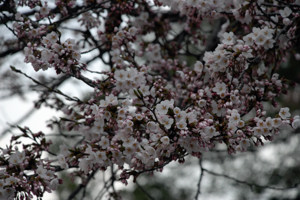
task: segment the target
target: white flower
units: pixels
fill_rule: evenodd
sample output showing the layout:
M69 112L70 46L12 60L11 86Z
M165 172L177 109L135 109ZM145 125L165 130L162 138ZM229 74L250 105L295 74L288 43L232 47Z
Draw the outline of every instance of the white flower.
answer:
M289 15L292 14L292 11L289 7L285 7L283 10L279 10L280 15L284 18L291 16Z
M22 153L18 151L17 151L11 155L9 159L9 163L13 165L22 164L25 158L25 152L22 152Z
M160 139L161 135L156 133L150 133L150 139L152 142L156 142Z
M158 129L158 124L154 123L156 122L151 121L147 123L147 129L154 132Z
M264 62L262 62L258 65L257 74L260 76L266 73L267 69L265 66Z
M41 15L44 16L48 15L50 10L47 6L43 6L45 7L41 7L39 12L40 12Z
M180 113L181 112L180 108L176 107L173 109L173 111L175 114L176 115Z
M135 153L134 149L132 147L128 146L127 146L124 151L123 153L125 154L123 155L130 156Z
M125 81L127 77L127 71L123 70L116 70L114 74L114 78L118 81Z
M122 139L123 143L123 146L126 147L132 146L132 145L135 141L135 139L134 138L130 136L131 137L126 137Z
M59 184L59 182L57 178L56 178L52 180L51 180L50 184L50 188L53 190L56 190Z
M142 163L146 164L150 158L148 154L145 152L140 152L136 154L136 157L142 161Z
M203 70L203 65L201 61L197 61L194 65L194 70L197 72L201 74Z
M121 54L119 49L112 49L114 50L110 51L110 56L111 54L112 58L115 58L120 57L120 53Z
M142 92L143 96L147 96L150 95L150 87L148 86L143 85L141 86L140 86L139 90Z
M177 122L181 121L185 121L185 120L187 116L186 112L184 111L180 111L179 113L175 114L175 118Z
M109 105L107 101L105 100L100 100L100 107L104 107L104 108L108 106Z
M70 154L69 147L67 145L63 144L59 146L60 152L61 155L68 156Z
M187 124L185 120L182 120L176 123L177 128L183 130L181 129L186 129Z
M21 21L23 21L24 18L22 17L21 13L17 12L15 15L15 19Z
M45 45L51 45L51 43L48 37L44 36L42 40L42 43Z
M266 124L263 120L259 119L256 124L256 126L262 128L266 127Z
M211 111L219 117L221 117L226 112L225 108L222 107L222 105L217 104L217 102L213 100L211 103L211 107L214 109Z
M109 146L109 141L107 137L103 136L102 136L100 141L99 144L100 145L102 149L107 149Z
M266 127L265 127L263 128L262 129L264 137L265 136L270 134L270 130Z
M45 49L41 51L41 60L47 62L49 62L53 55L54 54L49 51L50 50Z
M243 120L239 120L237 124L238 127L240 128L244 127L245 123Z
M126 123L127 128L128 127L132 127L134 124L131 120L127 120Z
M247 149L250 145L249 141L247 140L242 140L240 144L237 146L237 150L240 151L246 151Z
M52 31L51 33L46 36L46 37L50 42L51 43L53 44L56 43L57 39L58 41L58 37L56 33Z
M105 100L107 103L112 105L115 106L118 104L118 100L117 97L112 94L110 94L110 95L105 97Z
M68 168L68 165L65 159L65 156L64 155L60 155L56 158L58 159L59 166L64 169Z
M137 114L136 113L135 118L140 121L141 120L145 117L141 114Z
M229 122L228 125L228 131L232 133L234 133L237 129L236 123Z
M300 127L300 117L297 115L296 115L293 120L292 125L293 128L296 129Z
M131 34L129 35L135 36L137 32L137 28L133 27L132 27L127 31Z
M283 24L287 26L291 23L291 20L288 18L284 18L283 20Z
M202 99L198 101L198 106L200 107L202 107L206 106L206 100Z
M218 82L217 82L215 86L212 90L215 92L219 95L223 93L226 93L227 89L227 87L225 83L221 82L222 83Z
M170 140L168 136L162 136L164 137L160 138L160 140L164 145L168 145L170 141Z
M69 46L75 46L75 40L70 38L69 37L66 41L65 39L64 45Z
M136 87L140 86L144 86L146 83L146 79L144 75L144 73L143 73L139 72L141 73L136 73L134 76L133 80L133 84L137 86ZM149 86L148 90L150 88Z
M270 18L276 23L278 23L278 19L279 20L277 15L275 16L271 16Z
M230 122L234 124L238 124L238 123L240 120L240 115L237 110L233 110L229 119L229 123Z
M273 48L273 46L275 42L275 40L271 39L267 39L264 44L263 46L266 50L267 49Z
M265 120L265 124L268 129L272 129L273 127L273 119L272 121L271 117L269 117Z
M174 120L166 115L160 115L158 119L159 119L160 123L165 126L166 129L170 129L174 121Z
M76 60L80 60L81 56L81 54L79 52L75 51L73 51L72 54L72 58L74 58Z
M255 39L255 43L259 46L263 46L266 41L268 38L263 34L259 34Z
M39 165L36 171L37 174L41 177L42 177L46 174L47 170L42 167L44 166Z
M96 161L97 163L101 163L102 164L107 158L106 153L103 151L97 151L96 154Z
M86 159L80 158L82 159L77 160L79 161L79 165L78 165L81 170L86 174L88 173L90 169L91 161Z
M280 118L273 118L272 121L272 126L275 128L277 128L281 125L282 121Z
M147 129L154 132L155 131L157 130L158 126L155 122L148 122L147 125Z
M51 46L52 48L57 54L62 55L64 53L64 49L63 46L57 43L56 43Z
M174 100L168 101L170 100L166 100L164 101L163 101L159 104L156 106L156 111L160 114L162 115L167 114L169 108L173 108Z
M251 33L243 37L243 41L244 41L246 45L251 46L252 46L254 42L253 39L254 36L253 33Z
M258 38L258 36L261 32L261 29L256 27L253 27L252 30L254 40L257 36Z
M169 105L167 103L163 102L162 102L156 106L156 109L159 114L167 114L169 107Z
M228 32L230 33L226 32L223 34L223 38L222 43L228 45L233 45L235 42L235 34L234 36L233 32Z
M196 112L193 111L186 114L188 115L186 117L189 123L189 124L193 124L193 123L197 122L197 116Z
M179 78L184 79L185 75L183 71L176 71L176 73L181 77Z
M253 130L254 135L257 136L261 136L263 132L263 131L261 127L254 127Z
M126 80L134 81L135 78L138 77L138 72L135 68L131 68L127 71L126 76Z
M151 157L154 158L156 156L156 152L154 148L150 146L146 146L145 149L146 153Z
M124 81L117 81L116 84L116 90L123 91L125 90L125 87L126 85Z
M291 115L289 111L289 108L287 107L283 108L281 108L279 114L279 115L282 119L286 119L290 117Z
M242 89L241 92L245 94L249 94L251 91L251 87L249 85L245 84Z
M209 138L209 139L215 136L219 135L219 131L218 133L215 128L212 126L208 127L205 127L204 132L204 136L205 138Z
M261 30L262 34L263 34L268 38L272 38L274 33L274 29L271 29L267 27L265 27Z
M103 131L104 125L104 119L102 117L98 117L100 118L97 118L97 120L95 120L94 124L93 128L94 126L95 132L97 132L98 133Z
M24 51L25 56L28 56L33 54L33 52L31 48L26 47L25 46Z

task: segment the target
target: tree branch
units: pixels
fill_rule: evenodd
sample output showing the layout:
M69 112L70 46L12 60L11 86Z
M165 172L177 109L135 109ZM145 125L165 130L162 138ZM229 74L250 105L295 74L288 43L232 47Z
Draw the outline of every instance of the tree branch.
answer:
M86 182L83 184L83 183L78 186L70 195L68 198L68 200L70 200L74 199L77 194L83 189L86 187L87 187L87 186L90 181L94 176L97 172L99 170L96 170L92 172L87 178Z
M278 187L266 185L260 185L255 183L251 183L246 181L237 179L233 177L229 176L228 175L215 172L214 172L202 167L202 171L207 172L207 173L212 175L229 179L234 181L240 184L242 184L246 185L250 187L250 189L257 188L269 189L274 190L285 190L294 189L298 187L299 185L298 183L293 186L285 187Z
M197 200L199 196L201 193L201 183L203 178L204 172L202 165L202 158L200 158L199 161L200 171L200 175L198 181L197 187L197 191L195 196L195 200Z
M146 195L149 200L155 200L155 198L150 195L138 182L137 180L136 183L136 184L141 191Z

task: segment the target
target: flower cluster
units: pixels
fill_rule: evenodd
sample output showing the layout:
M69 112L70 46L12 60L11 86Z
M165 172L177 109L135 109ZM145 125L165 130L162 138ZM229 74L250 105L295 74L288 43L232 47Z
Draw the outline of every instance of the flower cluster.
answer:
M25 57L25 62L30 62L36 71L41 70L46 70L51 67L54 67L58 73L62 71L66 73L70 72L72 70L72 66L76 65L80 59L81 55L73 39L67 39L64 43L60 44L58 36L55 32L51 32L42 38L43 49L39 47L34 44L28 43L27 47L24 48L26 59Z
M51 192L52 190L56 190L57 186L62 182L55 173L55 168L50 166L52 162L48 159L43 159L41 153L49 148L50 143L45 140L43 132L33 133L27 128L18 128L24 133L11 139L11 145L6 148L1 148L0 159L1 170L0 181L0 197L3 199L13 199L17 197L21 199L31 199L34 195L41 198L45 192ZM20 138L27 138L32 140L33 142L29 144L24 144L21 151L17 146L19 143Z

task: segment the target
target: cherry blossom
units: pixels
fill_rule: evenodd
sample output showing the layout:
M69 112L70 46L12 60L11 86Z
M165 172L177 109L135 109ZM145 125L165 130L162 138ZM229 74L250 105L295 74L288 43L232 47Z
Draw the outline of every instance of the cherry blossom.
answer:
M281 108L279 114L282 119L286 119L290 117L291 115L289 111L289 108L287 107L283 108Z

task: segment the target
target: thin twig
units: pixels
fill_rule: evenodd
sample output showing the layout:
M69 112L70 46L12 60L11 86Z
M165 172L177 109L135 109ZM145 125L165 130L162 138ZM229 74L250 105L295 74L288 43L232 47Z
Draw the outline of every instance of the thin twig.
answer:
M150 195L136 180L136 184L141 191L146 195L148 199L153 200L155 200L155 198Z
M33 108L32 108L23 116L16 122L14 124L10 125L10 127L1 132L0 137L0 139L4 137L11 129L13 127L14 127L28 119L36 110L34 106Z
M78 186L70 195L68 199L69 200L70 200L74 199L77 194L83 189L86 188L91 179L92 179L98 170L96 170L92 172L88 177L85 183L83 185L83 183Z
M47 89L51 92L53 92L61 95L65 97L69 100L71 100L77 102L83 102L77 98L73 98L65 94L59 90L57 89L52 88L46 85L31 77L25 73L20 70L16 69L15 67L11 66L11 68L14 72L19 73L23 75L31 80L35 83L44 87Z
M200 158L199 161L200 170L200 174L197 186L197 191L195 196L195 200L197 200L199 196L201 193L201 183L203 178L204 172L202 165L202 158Z
M269 189L274 190L285 190L294 189L298 187L299 185L298 183L293 186L285 187L278 187L266 185L260 185L255 183L251 183L246 181L240 180L233 177L229 176L228 175L215 172L214 172L202 167L202 169L203 171L215 176L222 177L232 180L238 183L243 184L248 186L252 189L256 187L257 188Z

